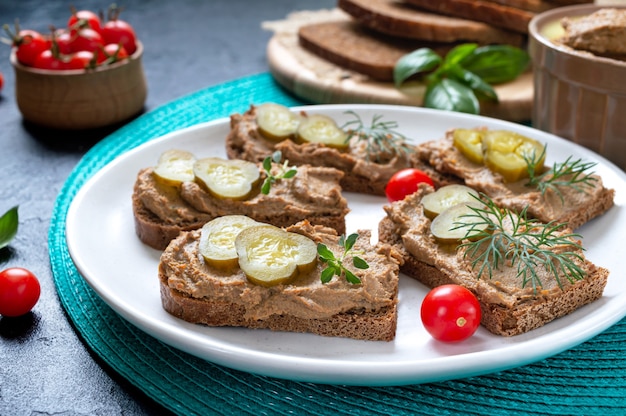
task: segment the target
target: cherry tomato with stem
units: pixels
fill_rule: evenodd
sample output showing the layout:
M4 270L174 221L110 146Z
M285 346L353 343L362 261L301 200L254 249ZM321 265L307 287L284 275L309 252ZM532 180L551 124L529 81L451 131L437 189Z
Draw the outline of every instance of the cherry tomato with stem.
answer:
M92 11L88 10L77 10L73 8L72 10L72 14L68 20L67 24L68 28L76 30L83 28L88 27L100 33L102 29L102 25L101 20L98 14Z
M103 25L102 32L103 39L106 44L121 44L126 50L129 55L131 55L137 50L136 41L136 35L132 26L128 23L115 17L113 20L109 20Z
M421 320L428 333L437 340L445 342L458 342L466 339L473 335L479 326L481 319L481 312L480 305L475 295L468 289L459 285L449 284L436 287L429 292L424 299L421 306Z
M31 311L39 299L41 290L39 282L35 275L27 269L16 267L3 270L0 274L0 315L8 317L16 317L21 316Z
M402 200L408 195L413 194L417 189L419 183L426 183L434 187L434 183L428 175L419 169L411 168L406 168L395 173L388 182L385 189L385 193L389 202L392 202Z
M97 65L110 64L121 61L128 58L129 55L124 47L120 44L107 44L97 52Z
M40 33L36 31L27 29L20 30L18 25L16 23L15 34L11 32L8 25L2 26L11 39L12 45L16 49L15 51L17 60L24 65L31 66L39 54L50 47L50 43L48 39Z
M70 52L88 51L95 53L104 45L104 41L102 35L96 31L92 29L88 28L83 28L71 34L71 39L69 44Z

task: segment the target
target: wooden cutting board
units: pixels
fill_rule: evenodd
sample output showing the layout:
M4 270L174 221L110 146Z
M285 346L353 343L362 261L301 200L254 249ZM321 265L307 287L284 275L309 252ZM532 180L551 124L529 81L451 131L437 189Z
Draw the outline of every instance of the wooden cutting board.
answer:
M319 104L369 103L374 104L390 104L414 106L421 106L425 87L417 83L399 90L392 83L376 82L361 74L337 66L311 53L299 46L297 32L301 25L315 22L349 18L345 13L337 9L330 10L308 11L292 13L284 20L263 23L263 27L274 32L267 46L267 57L270 71L278 83L300 98ZM533 79L532 72L527 72L511 83L495 86L499 99L499 103L481 102L481 115L512 121L530 121L533 97Z

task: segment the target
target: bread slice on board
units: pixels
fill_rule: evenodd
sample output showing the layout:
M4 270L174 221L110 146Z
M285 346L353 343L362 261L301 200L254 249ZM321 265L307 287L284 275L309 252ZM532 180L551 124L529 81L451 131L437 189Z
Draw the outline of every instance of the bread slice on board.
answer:
M504 29L527 35L529 21L534 17L535 13L528 11L488 1L480 0L404 0L406 3L419 8L447 16L451 16L479 21Z
M403 38L410 38L438 42L449 42L470 41L485 44L497 43L521 46L525 38L520 34L494 27L478 21L440 15L416 9L402 2L394 0L338 0L338 7L353 17L359 24L382 33Z
M185 321L213 326L226 326L270 329L275 331L304 332L333 337L344 337L363 340L390 341L394 339L397 325L397 316L399 265L399 254L391 246L384 244L370 245L370 232L360 232L354 247L362 253L362 257L370 267L365 271L349 266L361 281L361 285L347 282L344 276L334 276L330 282L322 283L319 276L326 265L319 260L313 270L302 273L289 283L266 287L251 283L239 267L229 270L218 269L208 264L198 252L198 248L201 232L197 230L183 233L173 241L162 254L158 270L162 303L167 312ZM341 249L338 244L339 238L333 229L320 226L314 227L305 221L286 229L310 238L315 242L324 244L339 257Z
M373 32L355 22L347 20L318 23L302 26L298 32L299 44L305 49L324 59L343 67L366 75L375 80L387 82L392 82L394 66L401 57L419 48L428 47L444 56L453 46L452 44L441 44L425 41L402 39Z

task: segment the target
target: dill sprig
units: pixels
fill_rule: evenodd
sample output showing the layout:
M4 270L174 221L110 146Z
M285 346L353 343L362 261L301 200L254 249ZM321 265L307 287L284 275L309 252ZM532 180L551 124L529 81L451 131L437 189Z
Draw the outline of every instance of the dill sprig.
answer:
M381 121L383 115L374 115L370 125L366 126L361 118L356 112L349 110L344 113L352 115L354 119L347 122L340 127L350 136L355 135L359 140L367 142L366 153L367 161L371 155L375 155L378 160L381 153L396 154L404 153L407 154L415 150L406 143L406 137L395 130L398 126L397 121Z
M266 172L267 176L262 185L261 192L266 195L270 193L269 192L273 183L280 179L289 179L295 176L297 172L297 168L288 166L288 160L285 160L281 165L282 153L279 151L275 151L272 155L265 158L263 162L263 168ZM273 164L277 164L279 167L279 172L274 175L271 171Z
M585 272L579 265L585 258L578 252L583 249L579 242L580 234L562 232L567 224L551 222L545 224L527 217L527 206L518 214L499 207L485 195L475 197L485 205L479 207L468 205L473 212L465 217L472 217L470 224L455 222L455 228L467 228L466 239L469 240L458 247L465 248L464 258L469 258L473 270L478 268L478 279L486 272L491 280L494 271L506 264L517 269L517 277L522 278L522 288L530 284L535 292L543 286L537 271L541 267L554 277L558 285L562 288L562 276L566 277L570 283L584 278ZM558 250L553 249L560 246Z
M565 202L560 188L565 187L569 187L574 189L579 192L586 192L585 188L594 187L598 179L589 170L596 166L596 162L585 162L581 159L574 160L570 155L564 162L560 163L555 162L552 168L548 169L544 172L538 172L537 162L544 159L546 148L545 146L539 158L531 157L524 155L524 158L527 164L527 169L529 176L529 180L525 186L535 186L543 196L550 189L558 195L562 202Z
M365 269L369 268L369 264L358 255L361 253L352 249L359 235L355 233L346 237L341 234L338 245L344 249L342 254L338 259L335 255L327 246L322 243L318 243L317 250L321 261L328 265L321 273L321 279L322 283L328 283L334 275L340 276L344 275L347 281L353 284L358 284L362 282L355 274L345 267L344 263L348 257L352 257L352 262L355 267L359 269Z

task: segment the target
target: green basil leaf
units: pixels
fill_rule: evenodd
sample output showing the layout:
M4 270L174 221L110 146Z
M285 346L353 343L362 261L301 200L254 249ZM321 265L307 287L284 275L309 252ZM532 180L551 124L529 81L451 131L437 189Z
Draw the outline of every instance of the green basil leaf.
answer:
M479 98L484 98L498 102L498 97L496 92L493 87L475 74L457 65L450 71L449 76L472 89Z
M478 45L473 43L467 43L456 46L447 53L444 59L443 66L452 66L457 64L471 54L477 49Z
M412 76L420 73L430 71L434 69L442 62L442 58L430 48L420 48L400 58L395 65L393 73L394 83L397 87L400 85Z
M495 84L512 81L525 71L529 64L530 58L527 52L519 48L507 45L489 45L477 48L469 55L462 59L459 63L462 67L477 75L489 84Z
M474 114L478 114L480 109L478 100L472 89L455 80L446 78L436 83L430 84L426 91L424 99L424 106L430 108Z
M18 206L15 206L5 213L0 219L0 249L1 249L9 245L10 241L14 238L17 233L19 221L18 210Z

